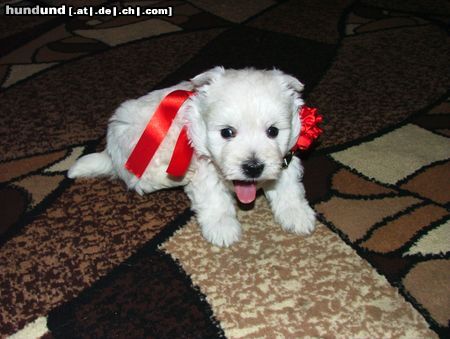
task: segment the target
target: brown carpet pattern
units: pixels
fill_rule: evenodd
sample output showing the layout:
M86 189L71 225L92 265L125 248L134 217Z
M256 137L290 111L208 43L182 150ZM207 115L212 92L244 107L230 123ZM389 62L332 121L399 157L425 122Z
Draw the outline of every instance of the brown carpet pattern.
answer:
M213 1L209 0L171 1L4 1L0 1L0 13L6 4L27 5L117 6L172 7L173 16L0 16L0 296L0 337L54 338L143 337L160 338L389 337L425 338L450 336L450 12L446 0L385 1L381 0L339 1L289 0ZM241 243L227 249L214 248L202 239L188 200L181 189L162 191L142 197L126 190L122 183L105 179L67 180L66 171L80 155L102 148L108 119L120 102L188 78L215 65L230 67L280 68L304 81L307 104L318 107L324 117L324 133L314 151L300 155L304 162L306 194L319 215L318 230L308 238L282 233L261 195L250 211L238 211L245 231Z

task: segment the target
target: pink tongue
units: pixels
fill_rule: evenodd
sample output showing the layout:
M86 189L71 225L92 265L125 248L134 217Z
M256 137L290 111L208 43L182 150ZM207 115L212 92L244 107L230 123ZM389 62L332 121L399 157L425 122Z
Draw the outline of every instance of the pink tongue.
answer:
M254 182L238 181L234 181L234 184L235 192L240 202L246 204L250 203L254 201L256 197L256 185Z

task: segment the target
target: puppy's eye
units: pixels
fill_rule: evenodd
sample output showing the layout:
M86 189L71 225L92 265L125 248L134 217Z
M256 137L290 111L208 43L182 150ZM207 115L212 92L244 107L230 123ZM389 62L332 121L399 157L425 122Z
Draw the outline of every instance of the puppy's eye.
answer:
M228 139L232 138L236 136L236 130L232 127L229 127L225 128L220 131L221 135L224 139Z
M278 133L279 133L279 129L275 127L272 126L268 128L266 132L268 137L270 138L274 138L277 137Z

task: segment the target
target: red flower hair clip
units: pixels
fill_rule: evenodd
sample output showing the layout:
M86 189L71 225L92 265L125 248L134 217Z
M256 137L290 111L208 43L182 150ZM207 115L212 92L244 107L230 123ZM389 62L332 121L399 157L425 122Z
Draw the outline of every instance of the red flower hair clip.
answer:
M303 105L299 112L300 117L301 121L301 131L298 139L293 151L298 149L303 150L307 150L316 139L321 135L323 131L318 125L323 121L323 117L317 113L317 108L311 108Z

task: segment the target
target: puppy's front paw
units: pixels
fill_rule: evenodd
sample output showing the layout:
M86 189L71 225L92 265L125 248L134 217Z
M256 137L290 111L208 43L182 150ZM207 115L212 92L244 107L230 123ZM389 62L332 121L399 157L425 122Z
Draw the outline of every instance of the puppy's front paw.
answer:
M290 232L297 234L304 235L309 235L314 231L315 227L315 223L316 219L314 210L306 202L300 206L290 205L292 206L287 206L277 213L276 217L279 222L284 230Z
M202 233L205 239L206 239L214 245L222 247L227 247L231 245L239 240L241 236L241 227L238 221L233 217L227 217L222 218L218 221L211 223L201 225L202 227Z

